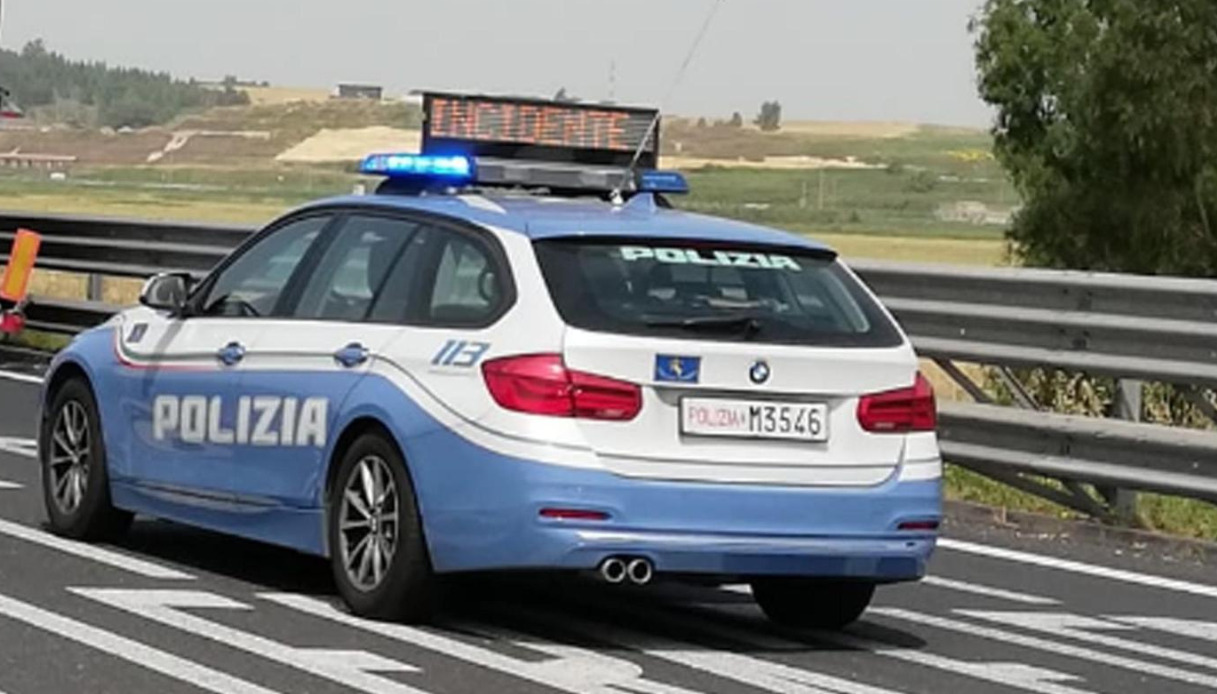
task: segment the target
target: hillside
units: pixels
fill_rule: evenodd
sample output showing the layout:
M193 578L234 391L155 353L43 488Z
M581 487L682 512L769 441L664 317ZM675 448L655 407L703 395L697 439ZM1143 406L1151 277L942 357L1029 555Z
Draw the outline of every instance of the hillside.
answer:
M43 169L0 169L6 192L0 206L149 216L176 215L199 219L262 219L315 197L345 193L370 183L353 172L357 161L371 151L411 151L419 146L421 115L417 106L402 103L332 99L321 91L261 88L254 105L212 108L181 116L161 126L132 130L55 126L0 130L0 153L59 155L74 159L52 178ZM865 248L896 248L895 241L854 241L858 235L916 237L927 258L1000 259L999 238L1018 203L1018 196L991 154L991 136L981 131L918 124L787 122L778 132L763 132L751 126L703 125L692 119L668 118L663 129L661 166L687 171L694 193L678 202L683 208L837 238L837 245L853 253Z
M64 123L0 130L0 152L75 156L80 165L124 166L149 165L273 165L277 163L352 163L358 152L389 147L416 148L421 117L418 107L399 102L374 102L320 98L315 90L280 90L279 95L303 95L298 99L269 97L262 88L255 105L213 108L179 117L163 125L134 130L74 127ZM763 133L751 127L699 126L692 119L673 118L665 123L662 140L665 167L697 169L713 165L791 170L829 168L860 169L907 166L940 168L946 171L1001 175L986 155L992 143L987 132L911 124L790 122L776 133Z
M358 130L368 128L417 129L421 120L418 109L407 104L328 100L217 108L181 117L169 124L129 131L95 128L76 128L62 125L0 130L0 152L20 152L24 154L50 154L76 157L77 164L87 166L196 165L219 166L273 165L277 156L324 130Z

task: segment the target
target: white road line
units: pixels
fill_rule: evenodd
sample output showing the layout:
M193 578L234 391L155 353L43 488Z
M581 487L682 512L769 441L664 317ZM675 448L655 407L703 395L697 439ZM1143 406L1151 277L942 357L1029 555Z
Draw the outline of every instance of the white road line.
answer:
M1208 585L1173 579L1148 574L1116 569L1026 552L1011 550L941 537L938 541L939 548L1049 568L1175 592L1191 594L1211 598L1217 598L1217 585Z
M1175 635L1189 637L1217 643L1217 623L1197 620L1157 617L1107 616L1108 619L1130 624L1145 628L1161 631Z
M1008 601L1032 605L1049 606L1062 604L1058 600L1029 594L935 576L927 576L921 582L922 584L945 589L985 596Z
M169 580L194 580L194 576L174 569L92 545L65 539L45 532L9 521L0 519L0 533L14 538L41 545L45 547L149 578Z
M663 683L645 678L643 667L615 657L576 646L545 640L535 636L521 633L505 627L465 623L453 623L452 627L458 631L478 636L497 643L547 655L553 658L544 666L551 669L570 669L579 673L578 677L582 682L581 690L585 692L605 687L610 691L629 692L635 694L700 694L682 686Z
M422 690L373 674L377 672L394 673L417 673L419 668L361 650L341 650L296 647L186 613L184 609L207 609L252 610L249 606L213 593L197 591L68 588L71 592L136 615L313 675L348 688L374 694L426 694Z
M945 589L976 594L1019 603L1045 606L1060 605L1060 601L1045 597L1005 590L989 586L932 576L927 576L920 582L924 584ZM726 591L746 595L751 595L751 588L746 585L728 585L721 588Z
M22 489L23 485L16 483L3 480L0 480L0 490L11 490Z
M1027 664L1010 662L972 662L959 660L913 648L894 647L878 642L842 634L833 634L826 638L839 644L870 652L874 654L893 658L912 665L928 667L1000 685L1021 689L1039 694L1087 694L1087 690L1082 690L1061 683L1083 681L1081 677Z
M1217 659L1188 652L1095 632L1105 630L1136 631L1135 626L1085 616L1063 613L1021 612L1005 612L958 610L959 614L977 619L1039 632L1062 638L1069 638L1109 649L1119 649L1147 656L1210 669L1217 670Z
M0 437L0 452L5 452L24 457L37 459L37 441L33 439L29 439L10 437Z
M1217 690L1217 677L1155 663L1107 653L1080 646L1025 635L963 621L894 608L873 608L868 614L885 617L946 630L1075 659L1084 660L1163 678L1175 680Z
M775 694L898 694L896 690L888 689L755 657L748 654L708 648L694 644L662 637L628 628L558 614L516 611L509 608L502 613L514 616L522 615L558 631L574 630L592 638L603 640L657 659Z
M20 373L5 371L0 371L0 379L10 380L18 382L41 385L44 380L40 377Z
M7 617L114 656L177 680L221 694L277 694L274 691L119 635L61 615L0 595L0 616Z
M672 642L650 634L572 619L566 615L545 615L544 619L551 621L555 628L567 629L581 622L587 634L596 638L605 638L653 657L671 661L778 694L868 694L891 691L743 654L708 650L704 647ZM817 639L918 665L1037 694L1091 694L1062 683L1082 680L1074 675L1018 663L962 661L917 649L903 648L837 633L816 632ZM696 623L699 630L726 640L749 645L753 651L800 652L807 650L806 644L768 634L758 634L710 620L698 615L674 615L653 611L642 612L636 608L626 608L633 614L645 619L659 619L686 634L690 629L690 622ZM530 610L528 618L537 619L538 615Z
M430 651L527 681L574 694L625 694L629 692L643 693L690 694L688 690L645 679L641 668L635 664L588 650L555 644L520 643L515 645L555 657L541 660L519 658L430 631L405 625L366 620L338 610L327 602L301 595L281 593L265 593L258 597L288 608Z

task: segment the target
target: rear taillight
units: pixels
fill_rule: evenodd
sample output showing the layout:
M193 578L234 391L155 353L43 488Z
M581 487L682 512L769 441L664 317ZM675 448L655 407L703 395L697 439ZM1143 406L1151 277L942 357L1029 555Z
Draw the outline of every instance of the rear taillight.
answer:
M913 521L907 521L899 523L897 530L911 532L930 532L937 531L940 526L940 522L936 520L917 520Z
M932 386L922 374L918 373L913 387L863 396L858 401L857 416L860 426L867 431L877 433L900 433L926 431L934 431L937 423L935 398Z
M551 520L571 520L604 521L609 519L609 514L605 512L586 509L556 508L549 507L543 508L539 511L539 517Z
M545 354L502 358L483 363L482 370L487 387L494 400L505 409L532 414L602 420L625 421L634 419L642 408L641 388L635 384L567 369L560 355Z

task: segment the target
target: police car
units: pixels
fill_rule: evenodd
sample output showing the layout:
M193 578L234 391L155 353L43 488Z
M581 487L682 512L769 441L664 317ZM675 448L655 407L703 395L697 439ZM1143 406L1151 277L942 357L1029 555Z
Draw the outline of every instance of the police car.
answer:
M790 625L836 628L857 619L880 584L918 580L926 570L940 519L941 474L933 394L897 324L833 251L803 236L677 211L666 196L686 190L682 176L656 170L659 136L655 111L431 93L425 100L424 154L369 156L363 171L386 177L376 194L319 201L293 211L251 238L203 279L168 273L147 281L140 304L78 338L55 359L46 382L40 437L46 507L55 532L88 541L115 537L138 513L328 556L340 594L357 614L418 622L430 615L443 575L479 571L530 570L586 572L612 584L642 585L661 578L747 583L769 617Z

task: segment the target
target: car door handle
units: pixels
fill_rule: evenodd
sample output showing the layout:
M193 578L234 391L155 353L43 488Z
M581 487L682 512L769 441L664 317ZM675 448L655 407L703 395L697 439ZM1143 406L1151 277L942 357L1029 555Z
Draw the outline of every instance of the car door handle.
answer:
M335 361L344 367L351 368L364 364L369 360L370 352L366 347L359 343L352 343L339 350L334 355Z
M226 366L233 366L242 361L246 354L246 348L241 344L237 342L231 342L219 350L216 355L217 359Z

